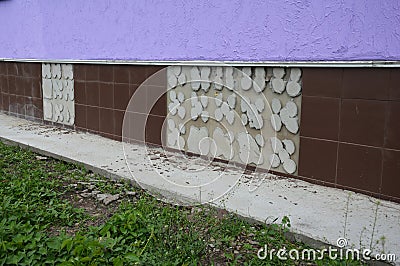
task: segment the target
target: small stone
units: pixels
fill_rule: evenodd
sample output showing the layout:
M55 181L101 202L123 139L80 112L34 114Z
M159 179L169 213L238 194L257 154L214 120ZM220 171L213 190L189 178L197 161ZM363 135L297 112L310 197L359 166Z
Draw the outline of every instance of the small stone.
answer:
M93 190L91 193L92 195L96 195L100 193L101 192L97 190Z
M159 159L159 156L154 155L149 157L151 161L152 160L156 160Z
M111 194L97 194L96 196L97 200L102 201L109 196L111 196Z
M79 181L76 183L83 185L89 185L92 183L87 182Z
M251 240L248 240L248 243L252 245L259 245L259 242Z
M103 202L106 206L107 205L119 199L119 194L115 194L117 195L112 195L104 199Z
M129 196L135 196L137 193L133 191L126 191L125 194Z

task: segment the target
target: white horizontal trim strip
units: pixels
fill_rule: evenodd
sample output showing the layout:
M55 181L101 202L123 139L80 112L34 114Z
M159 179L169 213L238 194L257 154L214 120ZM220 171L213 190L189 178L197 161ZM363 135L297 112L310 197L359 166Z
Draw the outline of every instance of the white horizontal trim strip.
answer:
M259 61L255 62L247 61L179 61L151 61L129 60L84 60L62 59L57 60L31 59L22 59L0 58L0 61L25 62L48 63L60 63L67 64L72 63L89 64L115 64L138 65L157 65L161 66L176 65L196 65L219 66L223 64L231 66L262 66L297 67L390 67L400 67L400 61Z

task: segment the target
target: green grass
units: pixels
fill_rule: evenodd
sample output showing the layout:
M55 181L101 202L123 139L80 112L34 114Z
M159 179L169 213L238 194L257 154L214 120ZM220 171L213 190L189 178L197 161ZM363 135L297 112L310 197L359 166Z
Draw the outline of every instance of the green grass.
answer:
M34 153L15 147L10 147L0 143L0 265L133 265L211 265L219 263L231 265L348 265L350 262L325 260L312 262L290 261L280 261L275 256L273 260L261 260L257 258L257 250L266 243L269 248L307 248L304 244L290 242L284 235L290 225L290 220L285 216L278 224L268 225L252 224L232 214L228 214L209 207L178 207L161 202L139 189L134 188L123 182L104 182L104 178L93 174L78 166L53 159L38 160ZM111 193L123 193L127 190L138 192L134 197L126 196L106 210L113 216L101 218L105 221L90 227L91 222L96 221L100 217L89 215L79 204L83 206L90 201L95 203L96 199L71 200L77 192L87 189L82 183L92 179L102 180L96 183L96 190ZM54 234L54 227L62 232ZM360 262L351 262L356 265Z

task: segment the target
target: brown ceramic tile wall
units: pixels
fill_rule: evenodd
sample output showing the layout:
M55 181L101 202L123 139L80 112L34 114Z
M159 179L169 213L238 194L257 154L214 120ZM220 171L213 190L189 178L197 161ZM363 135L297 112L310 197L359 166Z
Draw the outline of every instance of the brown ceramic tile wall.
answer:
M28 63L6 62L0 62L0 110L8 114L32 120L42 120L43 115L41 81L41 63Z
M400 69L356 68L303 68L303 90L300 139L299 175L312 181L321 182L341 188L349 189L400 202L400 113Z
M145 82L146 89L143 95L138 95L144 100L139 104L126 111L130 99L140 85L149 77L158 71L163 67L145 66L115 65L98 65L74 64L75 90L75 125L77 129L87 131L117 140L121 140L123 134L130 141L146 142L157 145L161 144L161 138L162 134L160 126L163 122L165 118L167 109L166 102L166 94L161 98L150 112L148 111L147 96L151 97L154 91L166 90L165 81L161 81L154 79L148 84ZM125 126L126 131L122 134L122 127L125 114L130 117L124 121L130 122ZM140 132L145 127L147 132ZM149 113L148 117L145 115Z
M400 202L400 69L354 68L303 68L303 91L300 134L299 177L315 182L342 188L349 189ZM123 135L133 141L144 142L159 145L163 134L161 130L167 111L167 102L166 95L157 100L155 105L151 104L159 94L165 92L166 84L165 73L159 73L158 77L149 82L144 80L163 67L147 66L74 64L75 110L75 129L87 131L120 141ZM32 63L0 62L0 111L25 118L43 121L41 78L41 63ZM145 89L137 96L142 100L127 110L128 102L141 84ZM127 116L124 135L122 126L125 114Z

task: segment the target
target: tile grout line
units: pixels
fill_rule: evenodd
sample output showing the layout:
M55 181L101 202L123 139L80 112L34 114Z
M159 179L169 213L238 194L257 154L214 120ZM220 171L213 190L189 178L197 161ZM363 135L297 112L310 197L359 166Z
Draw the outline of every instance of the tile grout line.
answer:
M335 175L335 188L338 184L337 183L338 178L339 156L340 141L339 143L340 138L341 126L341 114L342 104L342 100L340 97L339 102L339 114L338 129L337 138L338 140L336 150L336 158Z
M391 151L395 151L399 152L400 151L399 149L389 148L382 146L374 146L362 144L349 142L341 141L339 141L328 139L319 138L307 136L301 136L301 137L314 140L317 140L329 142L336 142L340 144L345 144L349 145L365 147L367 148L382 149Z

